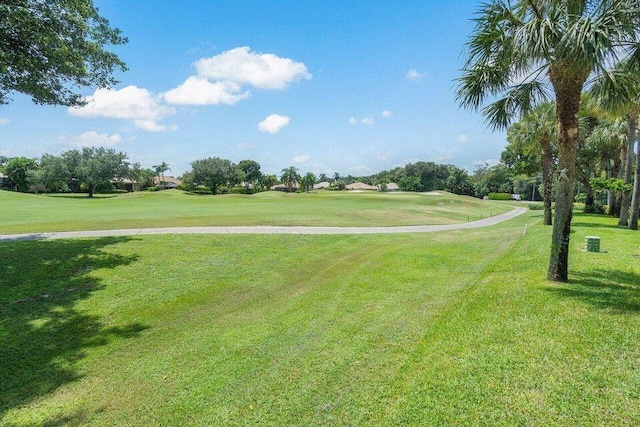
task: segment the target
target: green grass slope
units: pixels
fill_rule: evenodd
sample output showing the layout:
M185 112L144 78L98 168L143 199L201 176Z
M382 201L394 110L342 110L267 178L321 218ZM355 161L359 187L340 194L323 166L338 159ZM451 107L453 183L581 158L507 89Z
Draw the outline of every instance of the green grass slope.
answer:
M306 194L287 194L279 192L269 192L252 195L234 195L206 196L194 195L175 190L156 192L141 192L113 195L99 195L91 200L84 195L45 195L23 194L0 191L0 204L2 211L0 218L0 234L101 229L138 228L188 226L284 225L317 226L380 226L442 224L462 222L508 211L511 207L502 203L478 200L474 198L447 194L440 196L429 196L413 193L356 193L320 191Z
M551 229L541 226L539 210L491 228L435 234L380 236L155 236L2 243L0 268L0 425L412 425L637 425L640 421L640 265L640 234L616 228L614 218L576 216L572 238L571 283L559 285L544 281ZM584 235L601 235L603 253L583 253Z

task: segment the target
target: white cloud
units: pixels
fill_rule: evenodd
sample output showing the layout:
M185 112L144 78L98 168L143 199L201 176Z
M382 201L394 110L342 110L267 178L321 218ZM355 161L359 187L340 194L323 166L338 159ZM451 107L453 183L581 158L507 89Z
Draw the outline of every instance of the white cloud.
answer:
M349 124L352 125L356 125L357 123L357 119L356 121L355 117L350 117L348 121Z
M366 166L362 165L352 168L356 171L359 172L370 172L372 169Z
M122 142L122 137L118 134L99 133L95 131L88 131L76 136L70 137L60 137L59 140L71 146L86 147L94 146L111 147Z
M96 90L93 96L86 97L87 105L80 107L72 107L68 109L70 114L78 117L91 118L100 117L133 120L136 126L144 130L158 132L169 130L166 126L158 124L157 122L175 113L176 109L161 104L161 96L154 95L147 90L131 85L119 90L105 88Z
M237 148L241 150L247 150L253 148L253 145L250 143L241 143L237 145Z
M248 99L251 94L247 91L242 92L241 86L235 82L225 81L220 81L212 83L204 78L196 76L191 76L181 85L174 89L169 90L163 95L165 100L170 104L191 105L214 105L223 104L232 105L243 99Z
M376 159L380 160L382 161L387 160L391 157L395 155L395 152L392 150L388 150L386 151L377 151L375 154Z
M287 126L290 122L290 117L277 114L271 114L258 124L259 131L263 132L267 132L273 134L277 133L283 128Z
M5 125L10 123L11 121L10 119L6 118L0 118L0 125Z
M257 88L268 89L284 89L292 82L303 79L307 80L313 78L304 63L298 62L288 58L282 58L272 54L263 54L255 52L251 52L249 46L232 49L210 58L202 58L194 63L199 76L209 79L223 81L231 81L241 84L248 84Z
M373 125L374 121L373 117L367 117L363 119L362 119L361 123L365 125L369 126Z
M307 153L306 155L297 156L292 158L292 161L295 163L307 163L305 162L309 161L310 157Z
M385 118L389 118L393 116L393 112L389 110L383 110L381 114L381 116Z
M459 134L457 138L456 139L457 142L467 142L469 138L470 137L466 134Z
M137 127L143 130L150 132L165 132L169 130L175 131L179 128L176 126L169 127L157 123L153 120L135 120L134 122Z
M426 75L426 73L422 73L420 72L415 69L411 69L406 73L405 78L409 80L418 80L423 79Z
M438 163L444 163L454 158L455 154L459 151L456 147L452 148L437 147L434 149L435 153L429 160Z

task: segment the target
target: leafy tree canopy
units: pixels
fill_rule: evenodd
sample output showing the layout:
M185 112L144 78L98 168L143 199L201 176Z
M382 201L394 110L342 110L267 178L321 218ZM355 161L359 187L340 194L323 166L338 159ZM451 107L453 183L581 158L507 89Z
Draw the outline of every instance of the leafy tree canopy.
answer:
M9 103L8 93L15 91L29 95L35 103L74 106L83 104L83 99L77 92L78 88L90 86L106 87L117 83L112 74L117 70L126 71L126 65L115 54L104 50L106 45L120 45L127 42L118 28L112 28L107 20L99 15L91 0L1 0L0 5L0 104Z
M110 190L112 186L111 182L115 179L126 177L130 175L130 169L126 154L122 152L117 152L112 149L106 149L102 147L84 147L80 150L70 150L63 153L61 155L71 174L71 176L85 186L89 193L89 197L93 197L94 191L105 190Z
M23 157L16 157L11 159L6 163L5 172L11 182L12 182L17 186L19 191L28 191L28 187L31 181L32 175L37 166L36 160Z
M211 192L215 195L219 186L226 185L236 185L244 179L244 174L237 166L237 165L229 160L214 157L194 161L191 163L192 171L187 175L194 185L203 185L211 189Z

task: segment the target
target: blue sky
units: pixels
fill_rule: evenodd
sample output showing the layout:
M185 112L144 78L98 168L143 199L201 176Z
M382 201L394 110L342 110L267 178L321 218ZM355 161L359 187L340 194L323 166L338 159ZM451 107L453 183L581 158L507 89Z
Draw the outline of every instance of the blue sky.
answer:
M13 103L0 107L0 155L38 157L46 152L54 154L83 145L101 145L129 153L130 160L147 167L166 161L175 176L189 169L192 160L216 156L236 161L249 158L260 162L263 172L279 174L282 168L294 165L302 172L366 175L420 160L454 164L472 170L476 162L497 160L505 144L504 134L488 131L480 114L460 109L454 99L455 81L464 60L463 46L472 28L471 18L479 3L475 1L295 1L260 1L94 0L101 13L130 39L128 44L112 48L127 64L130 70L117 76L121 83L110 90L87 89L82 92L92 102L81 110L33 105L29 98L15 93Z

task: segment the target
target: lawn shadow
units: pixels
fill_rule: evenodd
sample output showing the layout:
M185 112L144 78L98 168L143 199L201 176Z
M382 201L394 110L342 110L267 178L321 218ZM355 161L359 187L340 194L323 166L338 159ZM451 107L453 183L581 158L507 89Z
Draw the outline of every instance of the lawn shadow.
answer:
M136 262L137 256L125 256L105 251L104 247L132 240L130 237L108 237L95 239L20 241L0 244L0 419L9 410L29 403L54 391L59 387L82 377L76 366L78 361L85 357L89 348L105 345L114 339L135 337L148 326L137 323L117 326L106 326L102 317L89 314L77 308L75 304L106 287L92 272L99 269L110 269Z
M573 227L595 228L605 228L622 229L626 229L626 227L615 224L592 223L586 222L577 221L573 221L571 225Z
M59 198L81 200L94 200L109 199L118 197L121 194L94 194L94 197L89 197L87 193L81 193L61 194L58 193L54 194L43 194L40 196L51 198Z
M570 283L546 289L563 297L575 298L602 309L607 309L619 313L640 311L640 274L636 273L609 269L602 269L594 271L572 273L572 279Z

